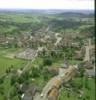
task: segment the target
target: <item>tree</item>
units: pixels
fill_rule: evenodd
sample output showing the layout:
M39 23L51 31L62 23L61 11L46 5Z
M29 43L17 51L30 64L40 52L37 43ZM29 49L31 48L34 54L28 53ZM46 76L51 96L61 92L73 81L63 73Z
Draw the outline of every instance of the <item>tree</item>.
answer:
M3 95L4 95L4 87L0 86L0 94Z
M33 67L32 68L32 75L31 76L35 78L39 76L40 75L40 71L39 68Z
M11 85L14 85L17 80L17 77L14 75L12 75L11 78Z
M85 77L85 88L89 89L89 84L88 77Z
M1 76L0 80L0 84L1 84L5 81L4 80Z
M70 94L71 93L67 92L67 96L69 99L70 95Z
M83 67L81 68L80 69L80 76L83 77L84 75L84 73L85 71Z
M43 61L43 65L47 66L45 65L47 65L51 66L49 65L52 65L52 60L49 56L49 58L45 58Z

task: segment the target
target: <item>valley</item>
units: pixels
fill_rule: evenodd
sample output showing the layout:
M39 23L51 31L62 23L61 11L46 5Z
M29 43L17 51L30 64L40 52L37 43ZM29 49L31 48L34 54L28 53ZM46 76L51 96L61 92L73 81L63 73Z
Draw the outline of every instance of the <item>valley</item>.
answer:
M95 79L96 75L95 70L95 39L94 34L95 36L94 23L94 13L71 12L67 12L51 13L46 13L33 10L33 11L6 11L0 11L0 100L95 100Z

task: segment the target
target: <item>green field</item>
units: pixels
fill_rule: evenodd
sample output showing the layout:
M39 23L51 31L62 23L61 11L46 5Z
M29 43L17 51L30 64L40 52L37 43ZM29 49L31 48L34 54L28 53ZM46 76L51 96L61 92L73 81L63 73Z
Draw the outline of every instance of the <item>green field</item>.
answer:
M6 70L7 69L12 66L15 68L19 68L23 67L26 63L26 61L17 59L11 59L3 57L0 57L0 74L3 74Z
M4 72L5 74L6 69L8 69L8 68L13 66L14 68L15 69L23 67L26 65L27 61L19 59L13 58L9 58L5 56L11 53L13 53L17 51L17 49L12 48L10 49L0 49L0 74L1 76Z
M58 100L64 100L62 99L67 100L95 100L95 79L93 78L88 79L88 83L86 84L88 84L88 88L86 88L85 83L86 79L85 81L85 78L83 78L83 85L82 89L79 90L83 91L83 94L81 98L79 98L80 93L77 92L78 89L76 91L76 89L74 90L75 89L71 90L73 88L72 86L69 90L64 87L62 87L61 94L60 95L60 99ZM78 88L78 85L82 84L81 83L82 78L75 78L74 81L74 85L76 85L77 87Z

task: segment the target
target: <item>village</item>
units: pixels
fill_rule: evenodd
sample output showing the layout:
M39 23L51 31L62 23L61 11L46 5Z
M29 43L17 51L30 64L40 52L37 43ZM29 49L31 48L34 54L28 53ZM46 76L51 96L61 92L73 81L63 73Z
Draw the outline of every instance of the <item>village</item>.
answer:
M67 12L46 14L42 14L41 11L36 11L30 12L30 10L27 12L16 12L12 11L7 12L1 11L0 14L0 100L95 100L95 80L96 76L95 67L95 53L94 20L94 14L92 13L71 12Z
M31 69L31 66L29 69L29 67L32 63L38 57L48 56L49 55L54 56L58 55L64 59L65 59L61 66L55 67L49 67L47 70L50 72L48 73L52 73L54 72L56 76L54 76L54 78L47 83L41 94L38 92L38 88L35 86L29 86L31 85L24 87L23 85L25 84L20 84L20 87L22 91L23 93L21 96L22 100L58 100L60 88L63 85L61 84L66 84L66 82L71 80L80 70L83 66L84 71L84 75L90 78L91 77L95 77L95 59L94 54L95 56L94 46L91 42L91 39L86 40L86 41L83 45L79 43L83 41L78 42L76 41L72 42L76 37L71 38L70 36L64 36L59 33L56 33L55 36L46 35L34 36L30 36L26 34L26 37L25 35L19 36L21 37L17 39L15 38L8 38L8 37L0 39L1 41L0 43L7 48L9 48L9 46L13 45L13 41L17 49L18 48L23 48L21 47L25 48L15 53L10 53L8 57L12 59L16 58L20 59L24 59L29 61L28 63L22 70L20 69L17 70L17 74L18 74L20 78L25 72ZM76 50L70 55L68 55L73 57L74 58L70 58L70 57L66 59L66 55L62 56L63 55L62 50L67 47L68 48L74 48L78 49ZM76 59L81 60L81 63L73 65L70 64L67 59ZM80 94L80 97L82 97L82 94ZM68 77L67 74L68 73L69 73ZM34 81L34 77L32 80ZM23 88L24 88L26 89L22 90ZM67 71L68 69L68 72Z

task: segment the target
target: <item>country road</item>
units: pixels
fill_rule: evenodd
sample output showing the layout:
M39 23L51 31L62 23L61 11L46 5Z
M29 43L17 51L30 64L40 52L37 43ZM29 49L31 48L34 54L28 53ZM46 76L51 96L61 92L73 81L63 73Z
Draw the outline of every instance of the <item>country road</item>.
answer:
M37 52L34 56L34 58L30 61L28 61L28 62L24 67L22 71L23 74L26 70L29 70L30 66L34 60L35 60L38 55Z
M58 32L55 36L56 40L57 39L54 45L57 46L60 42L62 39L62 38L58 36L59 34Z
M43 96L42 98L39 94L34 100L49 100L47 98L47 94L49 90L53 87L55 79L56 80L60 78L57 76L56 76L52 78L47 84L42 91L41 95L42 93L43 95Z
M40 94L36 96L35 96L34 100L48 100L48 96L47 96L49 91L53 88L56 83L56 81L59 81L60 83L56 85L62 85L62 83L67 82L74 76L76 69L76 67L72 66L70 66L67 70L66 68L66 72L64 69L65 74L61 75L58 75L52 78L46 85L43 89L41 93L42 94ZM58 89L58 91L59 91L59 90Z
M85 50L86 53L85 54L84 61L90 61L90 52L89 54L90 49L89 46L85 46L86 52Z
M85 54L84 61L90 61L90 50L93 49L94 49L94 45L91 44L91 40L89 38L88 43L88 44L89 45L85 46Z

